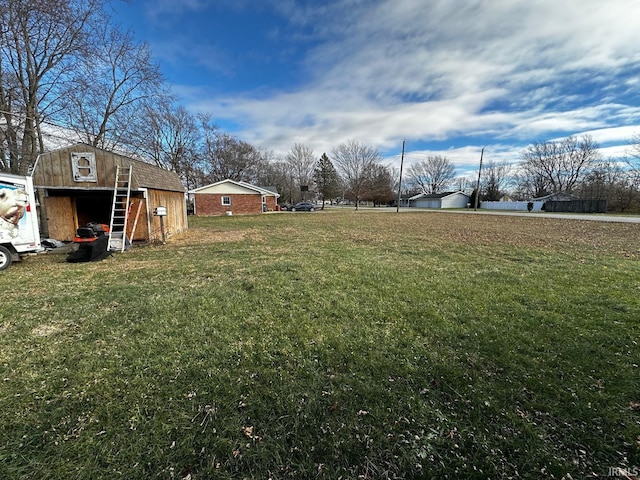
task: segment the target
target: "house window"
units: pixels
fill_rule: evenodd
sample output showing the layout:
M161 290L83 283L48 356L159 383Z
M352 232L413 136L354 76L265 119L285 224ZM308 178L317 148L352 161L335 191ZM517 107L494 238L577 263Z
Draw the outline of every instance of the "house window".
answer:
M71 158L73 177L74 181L79 182L97 182L97 171L96 167L95 154L91 152L85 153L75 153L71 152Z
M230 206L231 204L231 197L229 196L222 196L222 205L226 206Z

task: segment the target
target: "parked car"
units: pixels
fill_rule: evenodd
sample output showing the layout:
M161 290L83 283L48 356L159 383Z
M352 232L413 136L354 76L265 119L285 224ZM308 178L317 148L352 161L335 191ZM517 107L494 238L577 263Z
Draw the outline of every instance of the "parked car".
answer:
M291 204L287 203L282 203L280 204L279 204L281 212L282 211L289 211L291 208Z
M309 202L301 202L294 204L291 208L291 212L300 211L307 211L311 212L315 211L316 207L315 203Z

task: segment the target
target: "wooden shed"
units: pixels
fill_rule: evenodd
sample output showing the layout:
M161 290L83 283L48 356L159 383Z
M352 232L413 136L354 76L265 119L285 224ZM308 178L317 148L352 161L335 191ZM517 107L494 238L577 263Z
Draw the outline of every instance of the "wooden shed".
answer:
M145 162L83 144L75 145L41 154L35 163L32 175L39 205L40 230L43 236L64 241L72 240L78 227L91 222L109 224L113 205L117 166L131 168L130 196L126 236L134 241L148 242L161 239L162 235L159 217L154 216L154 209L159 206L166 206L167 214L164 218L165 235L169 235L187 230L187 216L184 186L177 174Z

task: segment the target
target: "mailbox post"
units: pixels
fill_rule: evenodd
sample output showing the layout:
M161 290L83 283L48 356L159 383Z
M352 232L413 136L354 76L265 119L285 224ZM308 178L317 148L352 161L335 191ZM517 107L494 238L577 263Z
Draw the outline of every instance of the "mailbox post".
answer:
M164 225L164 218L167 214L167 208L164 206L159 206L154 209L154 215L159 217L160 221L162 240L162 245L166 244Z

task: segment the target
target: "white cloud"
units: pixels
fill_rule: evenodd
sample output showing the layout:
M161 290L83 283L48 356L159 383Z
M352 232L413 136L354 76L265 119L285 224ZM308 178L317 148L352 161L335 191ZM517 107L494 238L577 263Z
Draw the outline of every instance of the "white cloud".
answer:
M456 1L391 0L377 1L344 0L303 7L291 0L276 3L279 12L288 17L293 35L314 35L316 42L303 63L308 72L317 72L310 83L295 90L212 98L194 103L193 107L212 112L214 116L244 126L236 133L247 141L279 153L287 151L293 142L302 142L321 152L349 139L364 141L382 149L393 149L404 138L427 143L457 137L475 138L491 136L503 143L524 143L562 134L600 132L607 142L620 141L615 136L640 124L640 105L619 97L616 88L637 88L637 77L629 75L640 61L637 49L637 20L640 16L640 3L636 0L499 0L468 2ZM461 164L469 163L461 149L451 152ZM594 85L602 87L602 92L592 90Z
M589 131L585 131L584 133L589 135L597 142L602 145L612 143L625 143L630 142L633 136L640 133L640 126L623 126L621 127L617 127L607 128Z
M477 175L481 156L482 156L484 166L492 162L498 164L517 164L520 160L522 148L512 145L493 144L485 146L472 146L454 147L446 149L416 150L411 150L406 153L405 162L405 166L408 166L415 162L421 161L431 156L444 156L456 166L456 175L466 177L473 175ZM397 162L393 156L394 167Z

